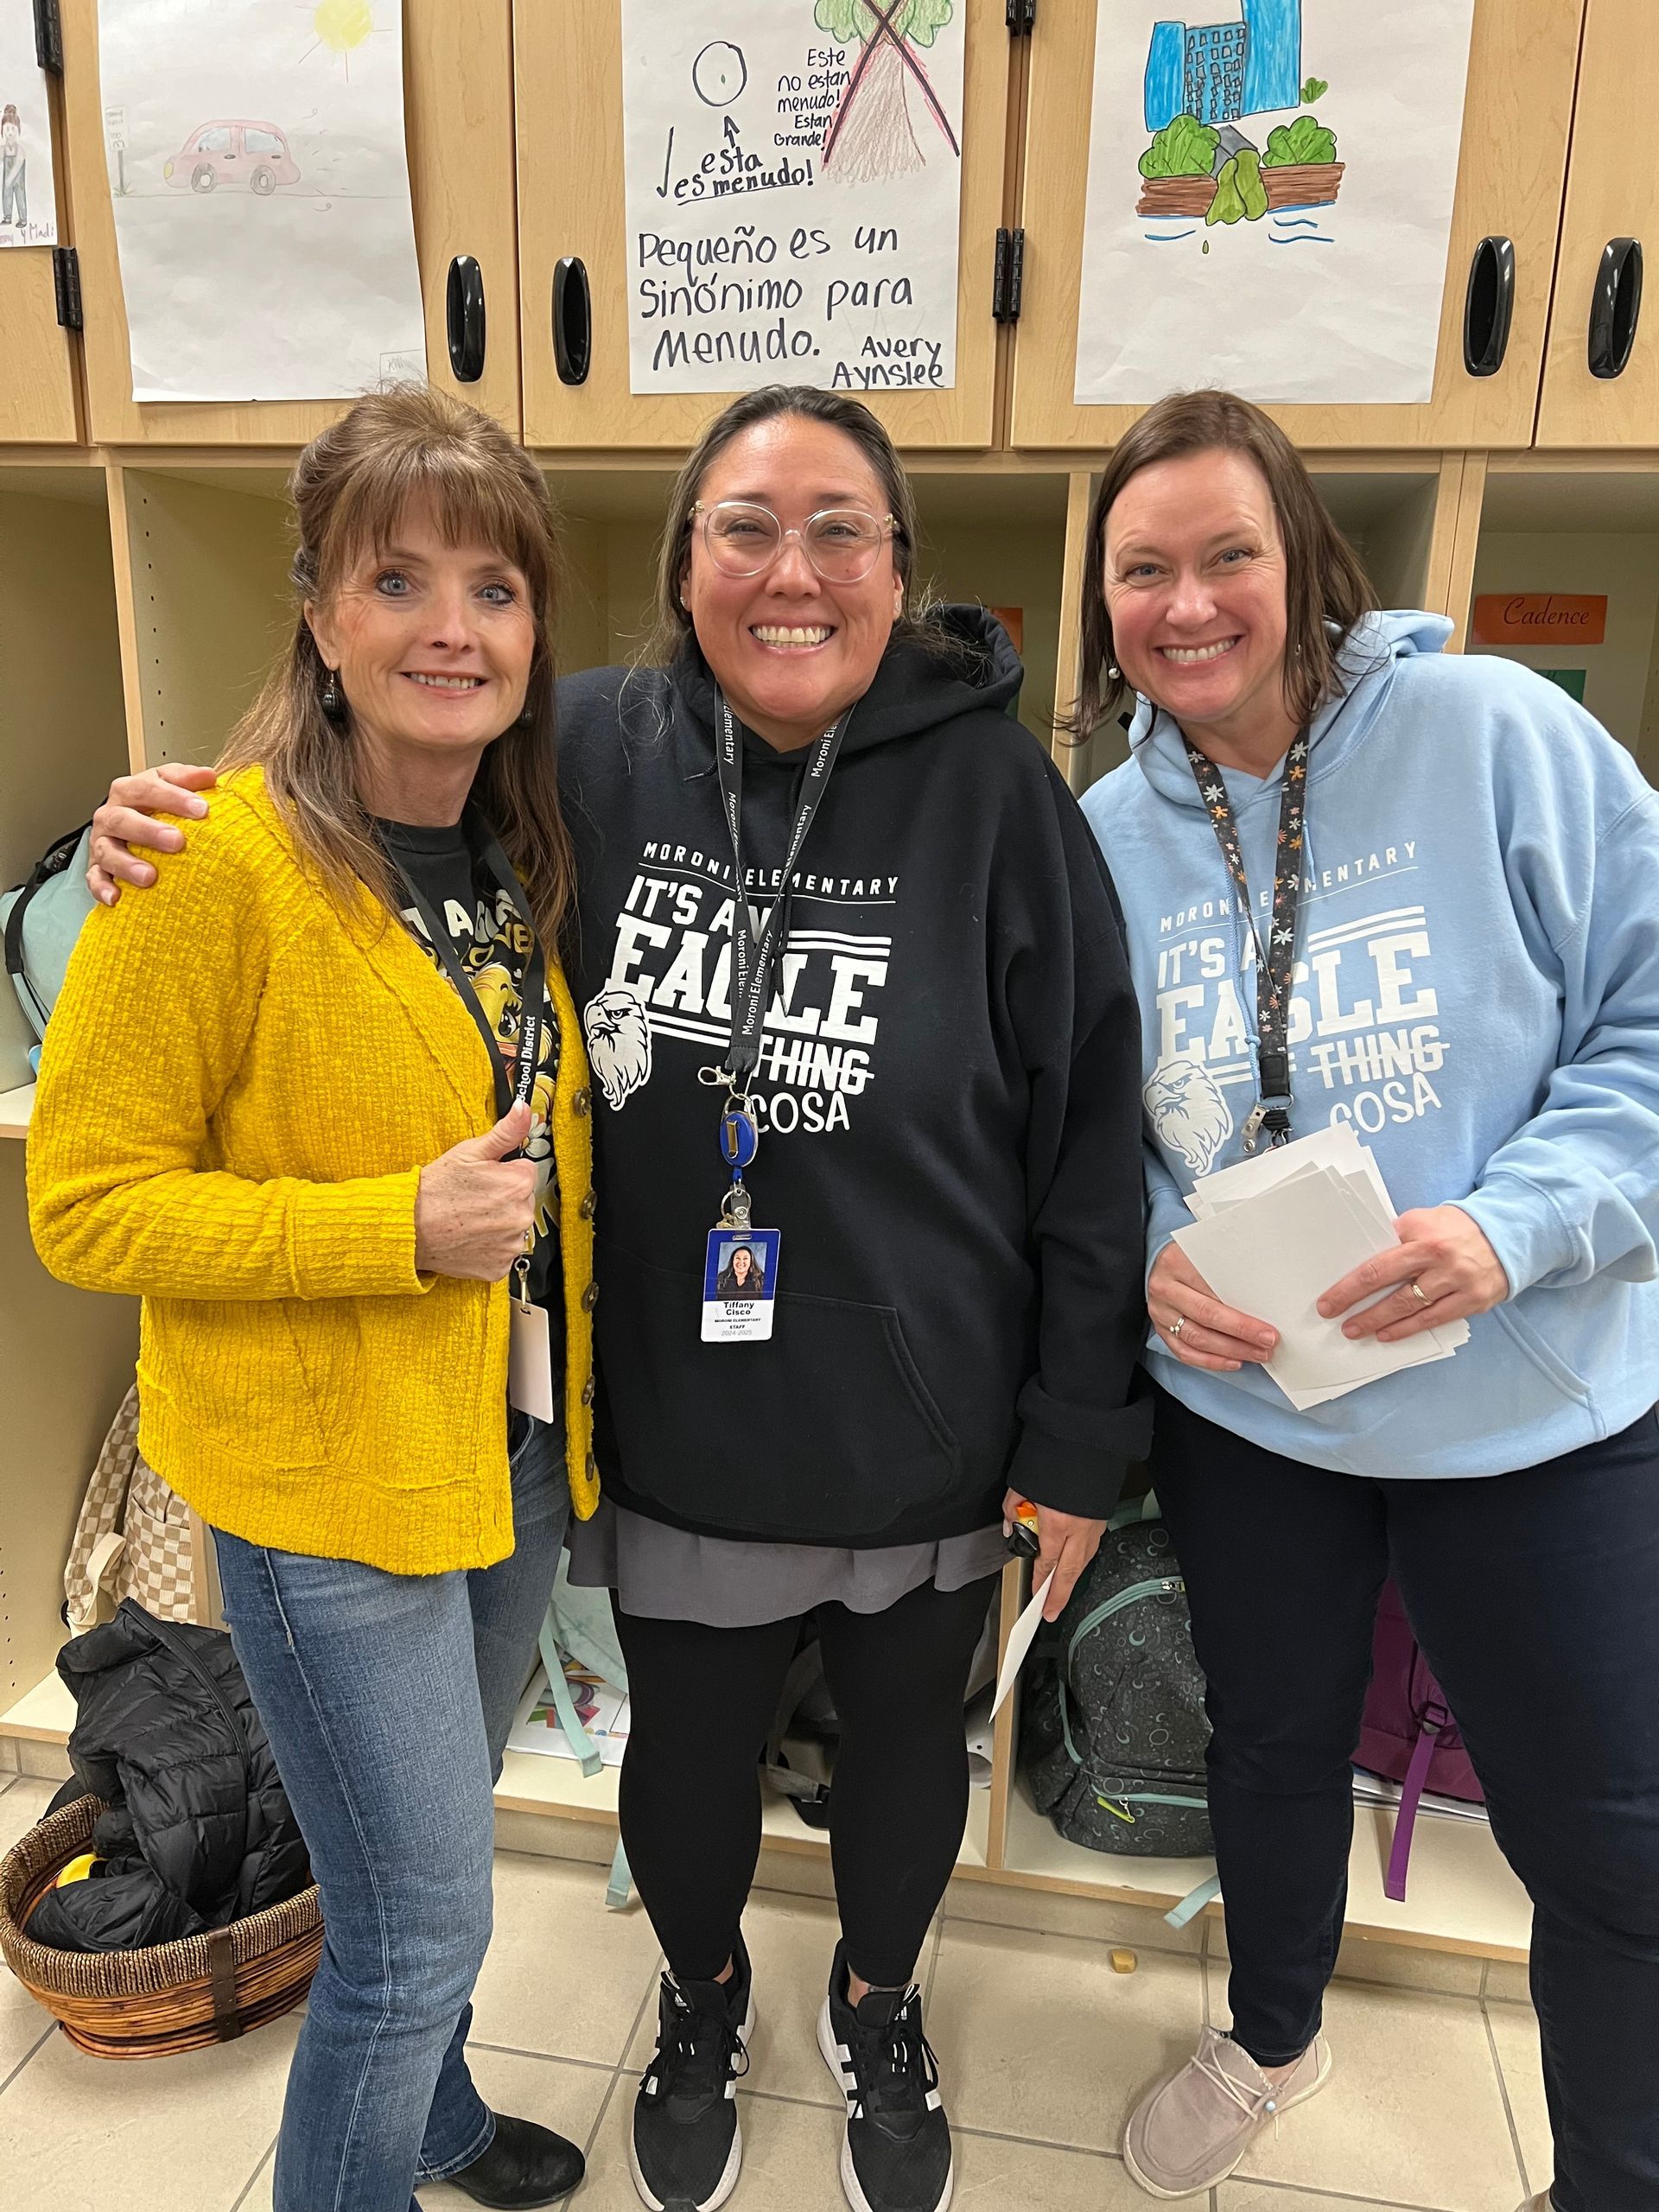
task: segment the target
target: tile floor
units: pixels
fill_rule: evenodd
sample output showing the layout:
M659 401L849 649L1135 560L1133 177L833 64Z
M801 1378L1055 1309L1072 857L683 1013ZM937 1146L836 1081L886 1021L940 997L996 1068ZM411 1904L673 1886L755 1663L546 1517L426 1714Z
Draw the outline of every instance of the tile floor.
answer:
M1189 2049L1202 2020L1225 2021L1225 1961L1206 1956L1203 1927L1180 1936L1074 1899L1036 1900L1044 1933L1001 1924L1014 1906L1007 1893L959 1884L935 1929L924 1960L930 2034L941 2056L957 2144L957 2204L966 2212L1145 2212L1116 2153L1123 2111L1135 2091ZM1509 2212L1548 2181L1549 2153L1534 2020L1513 1974L1470 1978L1460 1995L1390 1986L1398 1962L1377 1955L1375 1982L1342 1981L1332 1990L1327 2020L1338 2063L1330 2088L1253 2152L1240 2176L1215 2191L1206 2212ZM80 2056L0 1969L0 2205L21 2212L270 2212L272 2152L295 2019L236 2044L158 2064L118 2065ZM623 2148L632 2079L649 2049L658 1953L641 1910L607 1914L600 1869L504 1850L497 1856L497 1932L475 2002L474 2073L491 2102L544 2120L587 2145L591 2168L580 2212L636 2212ZM839 2096L817 2055L811 2031L834 1936L830 1908L819 1897L758 1892L747 1921L761 2012L743 2105L747 2164L734 2208L838 2212ZM0 1775L0 1852L38 1817L54 1784ZM423 2192L424 2212L459 2212L472 2201L442 2186ZM1111 1972L1108 1941L1136 1946L1135 1973Z

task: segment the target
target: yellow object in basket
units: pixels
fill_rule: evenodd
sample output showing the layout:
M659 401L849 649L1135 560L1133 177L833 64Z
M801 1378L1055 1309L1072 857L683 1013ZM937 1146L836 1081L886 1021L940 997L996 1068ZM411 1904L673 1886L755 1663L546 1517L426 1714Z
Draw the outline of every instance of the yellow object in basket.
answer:
M1121 1974L1133 1974L1136 1969L1138 1962L1136 1954L1132 1950L1122 1948L1113 1948L1109 1954L1109 1962L1113 1972Z
M57 1878L54 1887L61 1888L87 1878L98 1859L98 1854L89 1852L77 1856L66 1865Z

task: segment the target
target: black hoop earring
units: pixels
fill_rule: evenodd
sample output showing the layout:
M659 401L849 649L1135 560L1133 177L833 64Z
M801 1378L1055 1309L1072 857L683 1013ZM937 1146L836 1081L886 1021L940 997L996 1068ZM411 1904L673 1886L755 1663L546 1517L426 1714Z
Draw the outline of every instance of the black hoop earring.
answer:
M320 697L320 703L322 713L330 722L337 726L343 724L346 718L346 702L339 687L336 670L329 669L327 672L327 680Z

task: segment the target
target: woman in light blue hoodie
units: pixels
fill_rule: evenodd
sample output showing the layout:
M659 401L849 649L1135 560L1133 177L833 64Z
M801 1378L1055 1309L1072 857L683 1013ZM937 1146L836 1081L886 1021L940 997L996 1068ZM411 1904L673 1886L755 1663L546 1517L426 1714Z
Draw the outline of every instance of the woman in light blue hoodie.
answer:
M1327 2079L1320 2005L1341 1935L1352 1816L1351 1782L1380 1585L1391 1570L1483 1780L1497 1837L1535 1903L1532 1973L1556 2151L1554 2212L1650 2212L1659 2202L1659 803L1625 752L1561 691L1508 661L1446 655L1451 624L1429 613L1382 614L1289 442L1262 411L1223 393L1163 401L1114 450L1095 502L1087 556L1080 728L1090 728L1137 694L1129 760L1084 803L1121 893L1145 1030L1151 1370L1157 1389L1156 1486L1181 1556L1211 1714L1211 1798L1231 1957L1231 2035L1206 2029L1194 2059L1138 2105L1126 2134L1129 2171L1156 2196L1196 2195L1230 2172L1266 2125ZM1263 1371L1274 1332L1217 1300L1172 1240L1195 1178L1246 1158L1248 1146L1346 1123L1370 1147L1400 1213L1398 1248L1332 1287L1320 1306L1357 1338L1468 1323L1461 1350L1299 1412Z

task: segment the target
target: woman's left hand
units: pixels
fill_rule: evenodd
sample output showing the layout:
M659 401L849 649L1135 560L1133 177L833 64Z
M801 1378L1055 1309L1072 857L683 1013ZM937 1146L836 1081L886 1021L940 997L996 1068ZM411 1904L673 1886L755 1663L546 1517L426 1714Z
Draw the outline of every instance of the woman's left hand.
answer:
M1396 1248L1372 1258L1338 1281L1319 1301L1319 1313L1329 1319L1344 1313L1358 1300L1395 1284L1401 1287L1344 1323L1344 1334L1353 1340L1376 1335L1384 1343L1396 1342L1421 1332L1489 1311L1510 1295L1508 1277L1486 1236L1470 1215L1457 1205L1448 1205L1406 1212L1395 1224L1401 1243Z
M1095 1555L1108 1524L1105 1521L1084 1518L1037 1503L1039 1523L1039 1549L1033 1567L1033 1590L1046 1585L1042 1618L1050 1623L1058 1617L1077 1581ZM1021 1501L1020 1494L1010 1489L1004 1498L1004 1516L1010 1520Z

